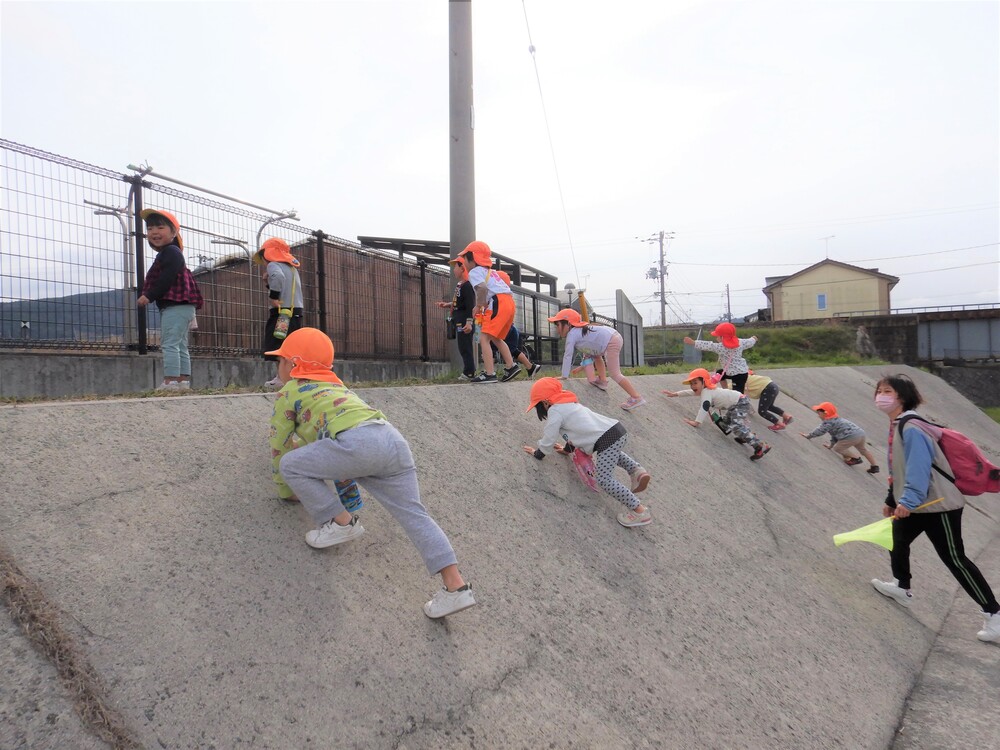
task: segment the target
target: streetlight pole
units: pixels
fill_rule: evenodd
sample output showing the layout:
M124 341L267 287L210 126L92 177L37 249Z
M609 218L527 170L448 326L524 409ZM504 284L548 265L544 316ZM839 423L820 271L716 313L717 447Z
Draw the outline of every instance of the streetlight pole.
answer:
M835 238L835 235L831 235L826 237L819 239L825 242L825 251L826 259L829 259L829 240Z

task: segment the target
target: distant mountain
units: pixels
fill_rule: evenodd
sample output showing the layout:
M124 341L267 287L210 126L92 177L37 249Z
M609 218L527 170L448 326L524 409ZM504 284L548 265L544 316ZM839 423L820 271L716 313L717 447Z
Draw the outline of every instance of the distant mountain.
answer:
M62 297L0 303L0 340L63 341L90 341L123 340L125 333L125 290L108 290L110 291L76 294ZM148 328L159 329L159 312L154 305L147 308ZM28 322L27 336L21 322Z

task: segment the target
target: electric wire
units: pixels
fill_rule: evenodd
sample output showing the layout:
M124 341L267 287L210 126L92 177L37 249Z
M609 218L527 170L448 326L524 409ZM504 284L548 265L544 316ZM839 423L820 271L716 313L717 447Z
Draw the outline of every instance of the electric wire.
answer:
M580 276L575 255L572 237L554 146L536 57L535 53L536 49L532 40L526 5L526 0L522 0L522 5L529 44L529 52L531 56L535 74L546 132L551 154L559 198L566 230L570 253L572 260L578 288L581 288Z

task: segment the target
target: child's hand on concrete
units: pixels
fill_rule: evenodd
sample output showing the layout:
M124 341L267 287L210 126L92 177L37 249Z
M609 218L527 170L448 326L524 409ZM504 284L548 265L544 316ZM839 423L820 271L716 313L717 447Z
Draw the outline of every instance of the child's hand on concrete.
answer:
M678 393L668 390L662 390L661 392L669 397L678 397Z
M698 422L694 420L686 418L683 420L689 425L696 428L700 426Z

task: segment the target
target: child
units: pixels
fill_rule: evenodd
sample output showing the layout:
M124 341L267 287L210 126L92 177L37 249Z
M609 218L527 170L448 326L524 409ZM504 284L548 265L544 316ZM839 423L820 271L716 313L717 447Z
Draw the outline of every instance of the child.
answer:
M677 392L662 390L669 397L694 395L700 397L701 403L695 419L683 419L686 423L693 427L700 427L713 406L726 411L720 418L720 425L727 434L730 430L736 434L735 440L742 444L750 444L754 451L749 460L757 461L770 451L771 447L762 441L750 430L748 422L751 406L748 398L738 391L726 389L716 389L707 370L702 367L691 371L682 384L691 385L690 389Z
M749 368L743 356L745 350L753 347L757 342L757 336L746 339L737 338L735 326L727 321L717 325L711 334L719 339L718 343L700 340L696 341L687 336L683 340L685 344L692 344L698 349L704 351L715 351L719 356L719 362L721 369L731 378L734 390L744 393Z
M364 527L344 507L337 493L325 481L353 478L395 517L419 552L429 573L440 573L444 585L423 608L426 616L437 619L476 605L470 585L465 583L459 572L456 555L445 534L422 506L414 462L407 442L382 414L346 388L332 370L334 347L328 336L317 329L305 327L289 335L278 350L266 352L279 358L278 375L284 384L278 395L271 422L270 443L273 460L273 476L280 498L297 497L318 527L306 533L306 543L318 550L346 542L363 535ZM303 445L292 450L293 434Z
M850 466L861 464L862 460L858 452L869 462L870 466L866 473L873 474L879 473L880 469L866 445L866 436L864 431L856 424L839 416L835 406L829 402L824 402L812 407L823 421L820 425L809 434L799 433L805 439L811 439L826 433L830 433L830 442L824 446L833 450L841 456L846 464Z
M457 280L454 296L451 302L436 302L438 306L450 310L449 323L456 328L456 342L463 364L463 370L458 379L470 381L475 377L476 359L473 344L473 334L472 329L476 296L469 279L467 268L463 260L459 258L450 260Z
M620 361L620 353L624 343L622 336L617 330L608 326L592 326L582 320L580 313L570 308L565 308L547 320L555 324L559 336L566 339L564 356L562 366L562 378L566 380L571 374L574 352L579 350L599 361L599 355L604 355L613 380L628 394L629 398L619 406L628 412L647 403L621 372ZM601 379L598 377L597 385L601 388Z
M266 264L266 268L262 275L269 292L268 298L269 316L265 324L264 339L264 352L275 349L281 346L281 340L274 336L275 327L282 309L291 310L292 314L288 325L287 335L302 327L304 306L301 281L298 270L300 262L292 256L289 245L280 238L272 237L265 241L253 258L254 262L260 265ZM265 387L279 388L284 384L277 376L264 383ZM265 354L265 361L277 361L276 357Z
M645 490L650 480L650 474L623 450L627 440L626 430L621 423L596 413L579 404L575 394L564 390L559 380L552 377L542 377L531 388L528 411L535 409L539 419L547 422L543 434L536 447L525 445L523 450L541 461L550 450L568 454L578 448L592 454L599 486L629 509L617 516L618 522L625 527L645 526L652 522L649 508L641 504L634 494ZM625 468L631 479L631 489L624 486L613 476L616 465ZM556 442L563 435L568 442L563 446Z
M516 309L509 285L505 283L496 271L491 269L492 263L491 250L485 242L475 241L467 246L460 255L469 270L469 280L476 293L476 313L486 317L480 332L480 344L484 370L470 381L474 383L497 383L495 367L491 344L495 344L505 365L502 383L511 380L521 372L520 366L513 361L511 353L504 340L514 320ZM496 309L490 304L495 297Z
M751 398L758 399L758 414L771 423L768 429L772 431L784 430L787 424L793 422L793 417L780 408L773 404L780 392L779 388L771 378L756 374L749 369L745 387L744 394ZM715 372L720 376L723 387L728 387L727 383L732 378L721 369Z
M203 299L193 275L188 269L183 254L183 242L179 232L179 222L171 213L153 209L144 209L140 216L146 223L147 240L157 254L145 277L141 295L137 300L137 306L144 307L154 300L160 312L161 330L161 350L163 358L164 381L155 390L190 390L191 365L188 343L189 332L197 309L203 307Z

